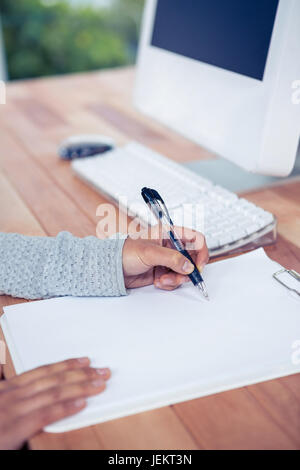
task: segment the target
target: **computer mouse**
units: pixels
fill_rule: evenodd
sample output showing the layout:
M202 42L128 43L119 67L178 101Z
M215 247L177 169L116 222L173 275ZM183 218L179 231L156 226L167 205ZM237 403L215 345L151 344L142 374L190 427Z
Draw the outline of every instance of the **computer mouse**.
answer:
M66 160L72 160L78 158L82 158L89 157L103 153L113 149L115 146L115 142L110 138L102 135L94 134L85 134L81 135L71 136L62 142L58 149L58 153L61 159Z

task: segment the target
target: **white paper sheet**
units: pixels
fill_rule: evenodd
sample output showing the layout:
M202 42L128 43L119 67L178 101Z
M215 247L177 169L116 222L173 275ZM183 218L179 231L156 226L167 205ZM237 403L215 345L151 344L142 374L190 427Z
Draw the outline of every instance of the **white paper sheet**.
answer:
M77 415L63 420L47 427L48 432L62 432L178 402L278 377L300 372L300 362L293 360L296 356L293 347L300 338L300 301L273 279L272 274L280 268L261 250L210 265L206 269L204 275L211 301L205 301L191 284L172 292L159 291L153 287L133 290L127 298L59 298L6 307L1 323L16 369L18 373L46 364L73 357L90 356L95 367L107 366L112 369L112 376L104 393L90 399L88 407Z

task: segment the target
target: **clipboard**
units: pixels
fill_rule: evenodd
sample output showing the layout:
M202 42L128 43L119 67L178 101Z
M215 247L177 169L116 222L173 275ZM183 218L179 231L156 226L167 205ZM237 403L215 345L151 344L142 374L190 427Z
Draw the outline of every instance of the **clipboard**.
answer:
M295 293L296 295L300 296L300 274L293 270L282 269L273 274L273 278L279 283L291 292Z

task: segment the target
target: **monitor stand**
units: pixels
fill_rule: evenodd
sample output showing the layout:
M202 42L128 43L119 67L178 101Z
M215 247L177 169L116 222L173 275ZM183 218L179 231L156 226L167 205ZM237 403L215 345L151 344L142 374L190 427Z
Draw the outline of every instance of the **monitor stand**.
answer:
M300 180L300 143L299 146L295 166L293 172L288 177L282 178L254 174L246 171L234 164L222 158L218 158L211 160L206 160L189 162L184 165L196 173L231 191L238 193L243 193L258 190L269 186L281 184L292 181L296 179Z

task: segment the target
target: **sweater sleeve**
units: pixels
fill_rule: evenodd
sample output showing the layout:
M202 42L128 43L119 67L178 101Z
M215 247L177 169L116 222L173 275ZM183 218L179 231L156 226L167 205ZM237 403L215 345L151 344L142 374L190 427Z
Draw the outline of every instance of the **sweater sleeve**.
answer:
M125 239L118 238L101 240L95 237L77 238L67 232L62 232L56 237L30 237L17 234L10 234L0 233L0 293L27 299L39 299L60 296L117 296L126 295L122 265L122 252Z

